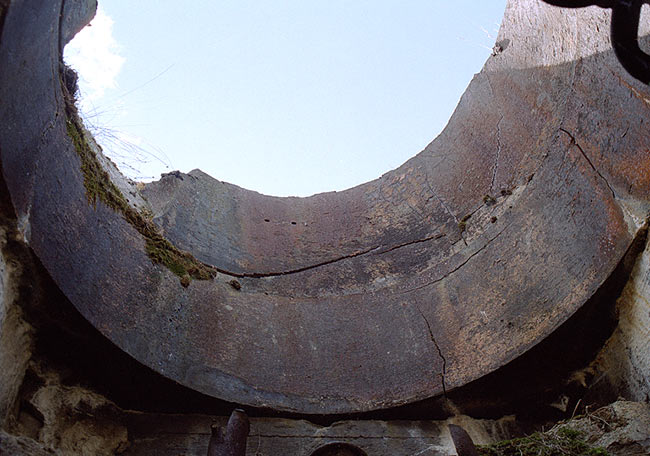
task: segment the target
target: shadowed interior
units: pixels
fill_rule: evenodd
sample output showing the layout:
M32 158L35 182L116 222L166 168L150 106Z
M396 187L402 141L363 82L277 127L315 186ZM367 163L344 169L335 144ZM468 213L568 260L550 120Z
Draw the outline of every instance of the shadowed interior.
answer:
M89 203L78 151L86 143L102 159L90 136L81 132L81 142L70 137L69 122L76 122L60 80L62 41L89 19L74 2L60 1L36 9L31 2L9 5L0 43L1 118L10 120L0 138L3 173L22 229L35 253L66 296L96 328L127 353L163 375L196 390L229 401L299 413L342 414L398 406L447 393L498 369L536 346L585 304L611 275L640 230L649 207L648 90L618 67L607 34L607 12L597 9L566 12L529 0L508 3L498 41L504 43L470 84L444 132L420 154L376 180L342 192L325 193L306 198L272 198L215 180L201 172L173 173L139 191L102 161L132 210L148 216L169 243L217 271L216 277L184 283L162 263L153 261L141 233L123 213L101 201Z

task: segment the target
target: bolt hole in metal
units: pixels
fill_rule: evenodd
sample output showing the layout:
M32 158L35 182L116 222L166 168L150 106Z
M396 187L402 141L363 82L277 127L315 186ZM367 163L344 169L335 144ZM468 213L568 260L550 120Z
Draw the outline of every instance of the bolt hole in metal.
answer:
M364 451L357 447L349 444L343 443L333 443L320 447L309 456L369 456Z

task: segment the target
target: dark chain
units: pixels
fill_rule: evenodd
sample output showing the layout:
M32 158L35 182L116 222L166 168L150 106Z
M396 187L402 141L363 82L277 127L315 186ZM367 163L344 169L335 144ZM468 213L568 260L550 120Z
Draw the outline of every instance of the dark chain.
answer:
M650 55L646 54L639 46L638 37L639 22L642 5L650 2L650 0L542 0L552 5L569 8L578 8L595 5L604 8L612 8L611 39L615 54L622 65L632 76L646 84L650 84Z

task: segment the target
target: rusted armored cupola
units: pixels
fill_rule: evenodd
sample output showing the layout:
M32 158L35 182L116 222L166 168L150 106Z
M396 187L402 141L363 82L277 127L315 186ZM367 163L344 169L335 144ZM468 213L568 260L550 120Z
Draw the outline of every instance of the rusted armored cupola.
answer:
M579 408L588 386L583 376L605 378L591 362L599 352L602 367L627 330L616 323L650 293L645 236L650 209L650 89L622 67L610 39L611 11L607 8L562 9L537 0L509 0L493 55L471 82L444 131L419 154L378 179L347 190L299 198L270 197L216 180L202 172L172 173L142 187L124 178L99 148L77 114L71 89L74 77L61 63L62 47L92 18L96 5L92 0L0 1L0 147L6 244L30 258L35 279L20 291L46 289L56 302L25 306L26 319L37 335L31 367L18 374L0 399L19 434L41 442L75 440L53 430L54 417L42 411L47 397L63 408L77 387L100 391L75 402L67 430L80 423L110 423L115 443L106 454L206 454L212 419L223 425L232 408L243 407L251 418L247 454L361 455L452 454L445 418L471 428L459 415L493 419L515 413L518 420L497 421L482 441L526 431L554 416L546 406L564 395L556 409ZM634 398L648 389L648 356L636 352L636 336L627 337L633 367L608 385L637 383L622 396ZM639 12L639 49L647 47L650 22ZM566 385L572 371L583 368L581 378ZM648 317L638 316L639 326L648 335Z

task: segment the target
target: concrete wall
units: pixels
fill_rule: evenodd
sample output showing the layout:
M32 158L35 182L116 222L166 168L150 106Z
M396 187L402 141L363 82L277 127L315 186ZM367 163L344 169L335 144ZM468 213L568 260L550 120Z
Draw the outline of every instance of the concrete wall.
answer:
M18 304L20 296L19 286L23 269L23 265L18 257L10 251L17 246L14 238L17 234L12 228L12 220L4 216L0 208L0 424L6 422L11 416L13 405L24 376L31 353L33 342L32 327L22 319L22 310Z
M597 375L593 383L593 388L610 389L617 394L634 401L650 402L650 242L647 242L645 248L638 258L630 278L617 303L619 318L619 324L613 335L607 342L595 363ZM598 385L602 382L608 385Z

